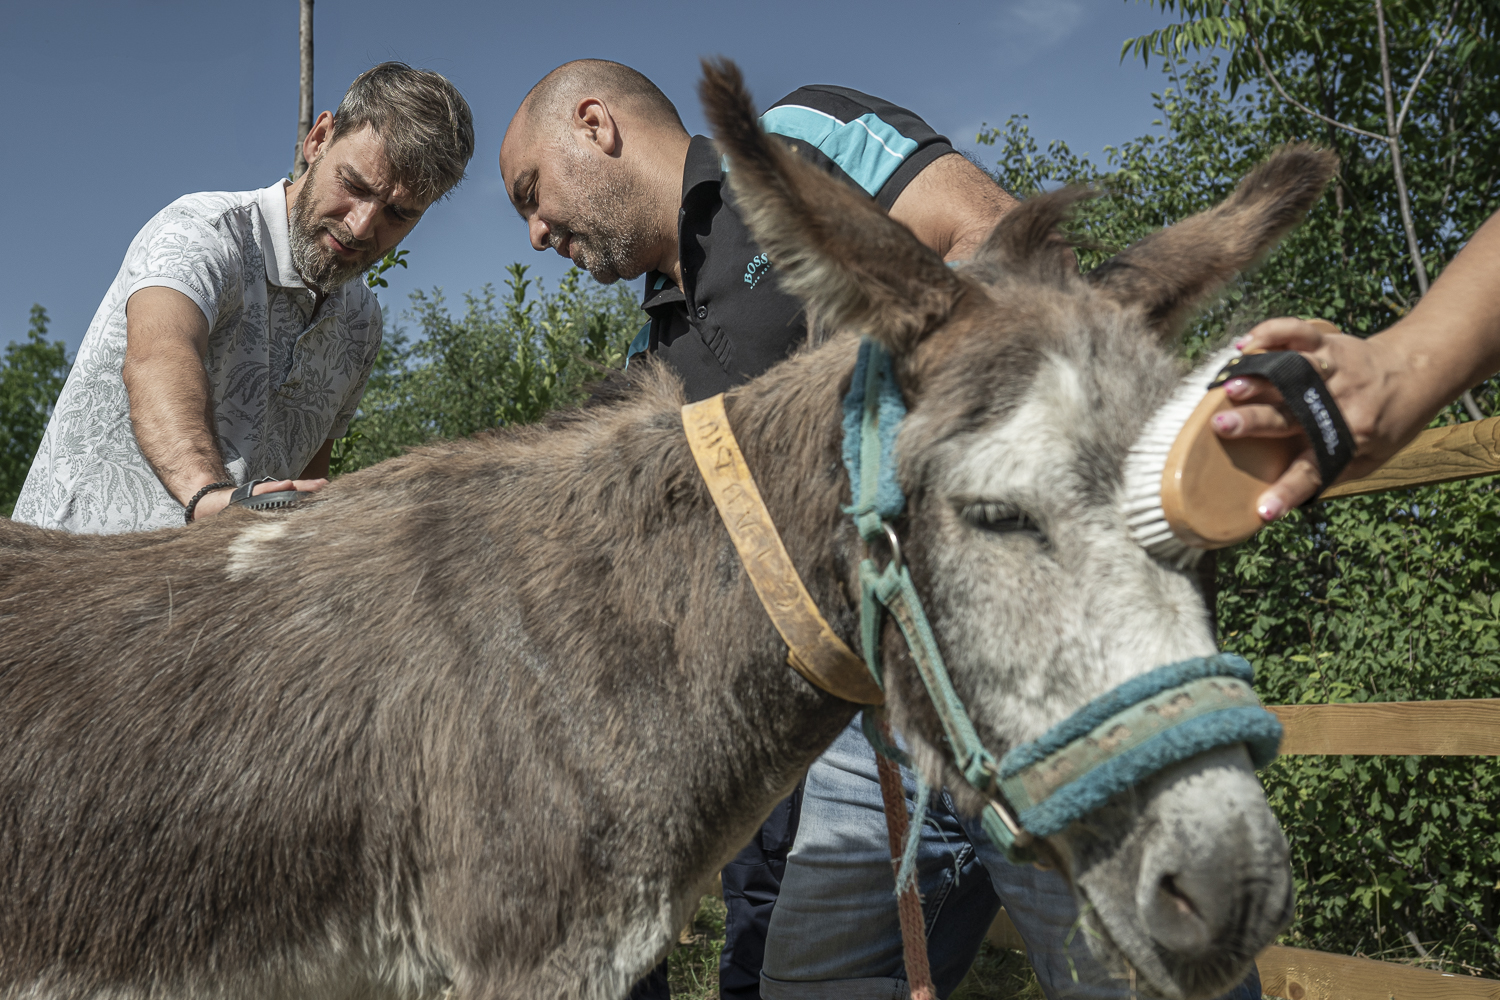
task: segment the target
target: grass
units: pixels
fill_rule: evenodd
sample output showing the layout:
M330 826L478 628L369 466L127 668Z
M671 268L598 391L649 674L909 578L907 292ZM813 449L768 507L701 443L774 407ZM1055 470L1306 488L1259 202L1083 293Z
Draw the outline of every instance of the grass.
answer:
M999 948L984 942L969 972L949 1000L1044 1000L1044 994L1024 952Z
M669 979L674 1000L718 1000L718 963L724 937L725 907L720 897L705 894L692 924L684 932L669 964ZM1043 994L1024 954L984 944L968 974L952 996L950 1000L1042 1000Z
M710 894L703 897L693 923L683 933L669 961L669 979L672 997L676 1000L718 1000L719 991L718 974L720 952L724 942L726 908L720 896Z

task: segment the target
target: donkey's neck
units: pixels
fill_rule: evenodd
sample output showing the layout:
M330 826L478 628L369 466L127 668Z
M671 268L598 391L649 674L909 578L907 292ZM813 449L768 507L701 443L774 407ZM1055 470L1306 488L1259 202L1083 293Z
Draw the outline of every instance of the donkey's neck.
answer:
M582 692L585 711L613 721L586 752L628 765L628 772L672 776L673 795L691 802L695 821L674 848L704 852L692 866L708 872L745 841L763 816L854 714L854 707L811 686L786 663L787 649L756 596L691 455L674 398L648 388L646 402L626 405L596 428L584 428L590 410L573 417L586 439L537 482L540 492L514 501L547 505L553 523L540 531L546 542L512 577L533 582L550 561L577 568L597 561L598 580L585 570L553 587L522 585L522 606L542 609L526 618L525 630L545 661L593 676ZM842 508L848 501L848 481L841 463L841 395L853 366L856 341L844 338L795 358L726 396L728 418L774 522L809 592L834 630L852 645L858 632L853 594L858 537ZM596 472L586 486L576 479L575 465ZM610 779L631 784L624 769Z
M821 611L839 635L854 648L858 606L854 597L859 539L852 520L844 511L850 500L849 480L842 458L842 399L848 387L858 341L848 336L782 365L760 379L726 394L728 419L767 508L798 571Z

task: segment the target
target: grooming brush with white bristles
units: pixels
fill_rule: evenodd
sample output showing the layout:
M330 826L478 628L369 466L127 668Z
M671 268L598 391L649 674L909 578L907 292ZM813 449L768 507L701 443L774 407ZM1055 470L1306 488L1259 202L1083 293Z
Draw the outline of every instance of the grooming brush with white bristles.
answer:
M1149 420L1125 461L1122 509L1133 538L1154 556L1184 568L1195 563L1203 551L1227 547L1251 537L1264 523L1255 505L1258 498L1287 468L1304 445L1297 437L1221 440L1211 427L1212 416L1233 407L1222 387L1206 388L1207 379L1242 354L1230 347L1183 379L1172 395ZM1315 321L1326 332L1338 332L1331 324Z

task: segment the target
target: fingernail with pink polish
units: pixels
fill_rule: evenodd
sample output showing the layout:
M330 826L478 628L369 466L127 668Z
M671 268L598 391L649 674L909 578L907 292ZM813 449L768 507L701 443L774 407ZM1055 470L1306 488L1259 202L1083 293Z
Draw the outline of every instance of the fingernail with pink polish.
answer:
M1249 381L1244 378L1233 378L1224 384L1225 393L1232 398L1235 398L1246 393L1250 387Z
M1240 429L1242 421L1238 414L1231 412L1217 414L1212 418L1216 430L1224 432L1232 432Z
M1281 517L1286 511L1285 505L1278 497L1266 497L1257 508L1259 514L1265 522L1272 522Z
M1250 341L1250 337L1247 336L1241 337L1233 341L1232 347L1237 350L1243 350Z

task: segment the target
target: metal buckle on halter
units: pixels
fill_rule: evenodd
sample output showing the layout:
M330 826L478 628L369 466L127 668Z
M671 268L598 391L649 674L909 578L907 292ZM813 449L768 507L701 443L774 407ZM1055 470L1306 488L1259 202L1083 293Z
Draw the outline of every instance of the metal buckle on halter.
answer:
M1012 836L1016 847L1021 849L1028 846L1036 839L1031 834L1019 825L1012 812L1001 800L992 798L988 800L987 808L994 812Z
M1005 850L1013 861L1029 860L1039 868L1051 868L1032 848L1038 838L1021 826L1012 808L998 791L999 778L998 769L994 762L987 761L983 768L989 780L987 788L983 790L987 800L986 810L993 813L1010 836L1011 842Z

